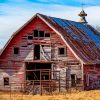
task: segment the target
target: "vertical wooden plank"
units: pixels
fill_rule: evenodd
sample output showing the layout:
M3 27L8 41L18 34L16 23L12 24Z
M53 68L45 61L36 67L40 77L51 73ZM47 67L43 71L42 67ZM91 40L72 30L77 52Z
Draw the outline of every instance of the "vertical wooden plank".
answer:
M32 48L33 54L33 61L34 59L34 44L32 44Z
M40 71L40 95L42 95L42 79L41 75L43 74L41 74L42 72L41 68Z
M33 96L34 94L34 79L33 81Z
M24 91L25 91L26 83L26 63L24 61L24 84L23 82L24 87Z
M67 67L66 69L66 80L65 85L66 83L65 87L67 91Z
M12 93L11 88L11 82L10 85L10 100L11 100L11 91Z
M49 72L49 94L50 92L50 83L51 85L50 80L50 69Z
M61 87L60 80L60 70L59 73L59 93L61 91L60 88Z

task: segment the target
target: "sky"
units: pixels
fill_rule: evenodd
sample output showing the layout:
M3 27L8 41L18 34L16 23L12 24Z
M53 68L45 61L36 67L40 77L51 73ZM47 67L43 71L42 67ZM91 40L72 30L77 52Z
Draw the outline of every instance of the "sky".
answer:
M100 0L0 0L0 48L4 48L3 47L14 32L16 31L25 23L33 16L37 13L39 13L51 16L56 17L62 18L75 21L79 21L80 17L79 19L78 13L82 10L82 3L84 4L83 8L88 15L86 18L89 24L93 25L91 26L96 26L100 25Z

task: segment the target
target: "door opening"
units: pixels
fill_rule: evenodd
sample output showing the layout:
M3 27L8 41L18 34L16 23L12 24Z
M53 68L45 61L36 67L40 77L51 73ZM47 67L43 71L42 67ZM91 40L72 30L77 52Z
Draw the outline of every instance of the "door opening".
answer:
M71 74L71 86L74 87L76 86L76 75L75 74Z
M40 58L40 45L35 45L34 48L34 60L39 60Z
M39 79L44 80L49 80L51 76L50 69L51 71L51 63L26 63L26 80L41 80ZM41 72L40 73L40 71L41 71Z

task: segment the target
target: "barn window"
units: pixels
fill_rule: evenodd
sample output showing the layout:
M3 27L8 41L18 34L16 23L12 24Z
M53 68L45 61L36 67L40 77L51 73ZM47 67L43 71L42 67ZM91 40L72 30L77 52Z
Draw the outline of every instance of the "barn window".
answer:
M19 48L18 47L14 47L14 54L19 54Z
M34 37L38 37L39 35L38 34L38 30L34 30L34 35L33 33Z
M28 36L28 40L33 40L33 36Z
M71 74L71 86L74 87L76 86L76 75L75 74Z
M49 33L45 33L45 37L50 37L50 34Z
M20 47L28 47L24 45L22 46Z
M7 85L9 85L9 78L8 77L4 77L4 86Z
M39 31L39 37L44 37L44 31Z
M58 55L66 55L66 49L64 47L60 47L59 49L58 47Z

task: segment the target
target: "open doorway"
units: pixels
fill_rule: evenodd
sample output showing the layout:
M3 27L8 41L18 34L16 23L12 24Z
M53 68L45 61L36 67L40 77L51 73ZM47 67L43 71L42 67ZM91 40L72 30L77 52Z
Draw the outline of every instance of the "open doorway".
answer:
M44 80L49 80L51 76L50 69L51 71L51 63L26 63L26 80L41 80L39 79ZM41 71L41 72L40 73L40 71Z
M34 60L39 60L40 58L40 45L34 45Z
M71 87L75 87L76 85L76 75L75 74L71 74Z

